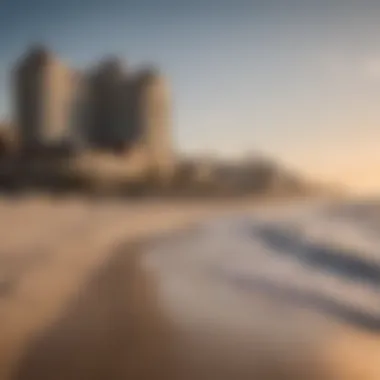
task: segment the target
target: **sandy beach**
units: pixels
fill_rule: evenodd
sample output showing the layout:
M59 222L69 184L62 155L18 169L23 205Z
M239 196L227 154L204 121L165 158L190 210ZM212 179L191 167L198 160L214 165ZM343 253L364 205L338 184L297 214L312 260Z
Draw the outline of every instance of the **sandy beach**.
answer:
M27 198L13 201L0 200L1 261L0 284L0 379L32 379L256 379L378 379L380 375L377 359L380 354L380 339L378 333L305 308L284 302L259 291L237 296L232 290L193 266L192 262L152 252L150 241L153 236L181 236L180 230L191 231L192 227L204 220L256 211L260 206L252 204L165 203L156 201L135 204L116 201L93 202L75 199L57 200L42 198ZM170 281L169 290L165 291L165 279Z

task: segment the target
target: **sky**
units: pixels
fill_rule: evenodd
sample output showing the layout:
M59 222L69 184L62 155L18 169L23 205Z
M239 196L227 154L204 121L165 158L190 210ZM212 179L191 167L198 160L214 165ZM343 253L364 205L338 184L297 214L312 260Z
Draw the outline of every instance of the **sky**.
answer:
M358 192L380 192L380 57L380 2L365 0L195 0L191 1L173 0L68 0L58 2L54 0L0 0L0 116L10 117L12 109L10 75L12 65L31 43L43 42L73 67L85 68L107 54L118 54L124 59L127 69L134 70L144 63L155 63L168 79L172 90L174 139L179 150L186 153L216 154L227 157L245 156L259 152L279 160L309 177L346 185Z

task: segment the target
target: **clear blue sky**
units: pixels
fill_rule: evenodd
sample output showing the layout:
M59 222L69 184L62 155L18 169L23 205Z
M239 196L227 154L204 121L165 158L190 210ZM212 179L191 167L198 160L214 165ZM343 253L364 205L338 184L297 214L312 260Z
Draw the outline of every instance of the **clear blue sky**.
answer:
M261 0L197 0L191 1L171 0L110 0L106 1L68 0L61 2L49 0L1 0L0 5L0 115L8 115L10 110L9 71L11 65L30 43L43 41L73 66L83 67L108 53L120 54L132 68L143 62L155 62L171 81L173 93L175 138L179 149L188 152L216 152L223 155L233 156L259 151L273 156L314 177L346 183L360 190L380 190L380 2L361 0Z

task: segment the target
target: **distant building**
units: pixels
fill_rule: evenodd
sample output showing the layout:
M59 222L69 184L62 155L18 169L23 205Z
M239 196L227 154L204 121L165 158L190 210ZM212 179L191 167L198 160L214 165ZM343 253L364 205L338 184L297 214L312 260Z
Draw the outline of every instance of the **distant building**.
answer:
M75 107L73 103L75 99L74 95L78 82L75 73L44 48L37 47L30 50L18 64L15 71L15 104L16 124L22 150L30 150L62 145L67 141L70 131L73 127L74 117L73 113Z
M135 170L165 178L172 174L174 163L171 138L170 117L171 111L168 85L165 79L154 69L140 71L134 74L127 73L119 59L113 57L105 59L93 69L80 74L65 65L44 48L37 47L30 50L20 61L15 70L15 104L16 124L21 148L26 151L39 151L43 149L69 146L79 152L92 154L105 160L105 155L115 153L120 156L120 161L108 160L118 173L124 171L123 165L131 165ZM89 158L85 162L95 166L97 160Z
M139 157L144 160L146 169L164 175L172 171L173 163L170 124L170 103L168 87L163 77L153 70L145 70L129 76L125 72L121 63L118 59L113 58L104 61L93 71L88 76L87 85L88 115L85 129L90 145L95 148L123 153L138 152Z
M89 142L93 147L105 149L115 149L127 142L128 138L129 117L128 112L128 100L124 84L127 80L122 64L117 58L111 58L104 61L94 70L89 73L87 79L87 98L88 104L86 127L86 132Z
M144 70L135 77L132 86L132 91L133 129L140 132L140 140L146 150L151 171L155 172L162 176L170 176L174 168L174 157L172 148L171 113L169 87L164 77L154 70Z

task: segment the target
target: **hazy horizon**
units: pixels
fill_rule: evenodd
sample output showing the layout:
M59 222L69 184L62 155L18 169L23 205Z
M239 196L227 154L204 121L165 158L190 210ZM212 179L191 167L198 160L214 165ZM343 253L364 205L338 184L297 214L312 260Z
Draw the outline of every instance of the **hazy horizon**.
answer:
M380 116L376 102L380 97L380 46L376 38L380 33L380 4L368 1L351 1L238 1L233 2L211 0L200 2L148 1L84 1L80 4L72 0L46 4L41 0L34 1L32 8L25 0L7 1L0 3L0 116L11 116L11 106L8 74L12 65L32 42L43 42L72 66L82 68L108 53L121 55L132 69L144 62L157 64L171 82L173 97L175 142L181 152L212 152L229 158L257 151L281 160L310 177L344 184L358 192L380 192L380 181L377 176L380 165L377 143L380 138Z

